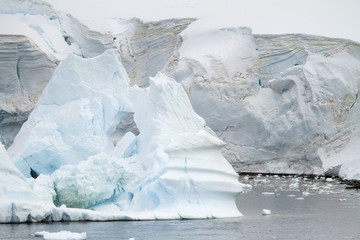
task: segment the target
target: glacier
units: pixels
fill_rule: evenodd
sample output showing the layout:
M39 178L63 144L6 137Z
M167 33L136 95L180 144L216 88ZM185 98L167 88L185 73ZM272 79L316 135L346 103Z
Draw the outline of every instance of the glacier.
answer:
M143 22L136 18L128 20L113 18L88 27L72 16L52 9L50 5L41 2L4 0L4 6L0 11L0 33L4 35L1 55L1 68L7 73L0 77L4 87L0 89L0 139L6 148L10 147L20 128L27 119L59 62L71 53L86 58L98 56L107 49L115 49L121 54L121 61L130 79L130 85L149 86L149 77L153 77L160 71L173 78L184 87L194 109L207 123L220 139L227 143L221 150L237 172L262 172L300 174L330 174L349 179L359 179L358 157L359 131L359 99L359 44L353 41L301 34L266 35L252 34L251 28L217 28L202 20L188 19L172 19L154 22ZM115 143L129 130L138 135L133 113L129 112L122 119L111 136ZM6 22L11 22L14 27L8 28ZM3 65L10 60L11 65Z
M238 172L280 173L299 174L299 173L321 175L327 173L349 179L359 179L358 157L359 153L359 126L360 109L358 96L360 89L360 45L354 41L299 34L277 35L254 35L249 28L202 29L203 23L200 21L189 26L182 34L184 40L179 50L178 66L172 76L183 85L187 92L196 112L206 120L211 129L227 144L223 150L224 155Z
M241 216L234 200L243 189L243 184L239 183L237 174L220 152L225 143L216 137L213 131L207 127L205 121L193 111L191 104L182 86L174 80L161 73L150 79L148 88L140 88L136 85L130 87L126 71L121 65L119 53L115 50L108 50L96 57L85 59L72 54L62 61L44 90L36 106L20 130L8 152L2 147L3 154L23 185L16 183L16 189L27 186L29 192L39 198L35 203L40 204L45 201L48 208L30 219L34 221L107 220L184 219L230 217ZM138 135L128 132L115 143L111 137L121 119L129 112L134 113L134 120L139 131ZM14 211L1 211L1 222L21 222L28 221L34 210L31 204L25 213ZM28 184L24 178L32 175L35 179L28 178Z
M248 27L218 28L196 19L171 19L153 22L143 22L139 19L109 19L96 26L87 26L69 14L57 11L42 1L23 1L1 0L0 16L0 129L2 176L1 180L2 210L1 222L146 219L227 217L240 215L233 200L243 187L237 180L235 172L306 174L338 176L344 179L360 179L360 104L360 44L355 41L302 34L265 35L255 34ZM24 194L31 196L26 200L16 197ZM47 207L36 212L39 203ZM219 202L223 204L220 211Z

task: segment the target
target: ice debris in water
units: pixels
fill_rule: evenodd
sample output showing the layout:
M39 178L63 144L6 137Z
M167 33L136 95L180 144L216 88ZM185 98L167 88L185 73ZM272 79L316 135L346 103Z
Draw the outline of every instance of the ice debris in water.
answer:
M86 232L78 233L67 231L54 232L40 231L42 232L37 232L33 235L36 237L43 237L43 239L48 240L84 240L88 237L87 236Z
M262 210L262 215L271 215L271 210L265 209Z
M270 192L269 190L271 189L277 194L278 192L283 191L299 192L302 193L302 197L306 197L310 195L321 194L342 194L348 191L346 184L341 184L341 180L337 178L332 178L331 177L332 181L326 181L326 177L314 176L308 176L303 178L296 176L288 176L282 175L281 177L275 176L261 177L263 176L252 176L248 177L247 183L251 184L255 188L260 187L263 191L263 188L269 189L263 192ZM354 194L358 195L358 192L351 192ZM299 188L293 188L298 184ZM242 176L240 176L240 181L242 181ZM293 195L292 193L288 195Z
M291 184L288 186L292 189L298 189L299 188L299 184L300 183L296 182Z
M305 191L301 194L304 196L309 196L311 194L307 191Z
M262 192L263 195L274 195L276 193L272 192Z

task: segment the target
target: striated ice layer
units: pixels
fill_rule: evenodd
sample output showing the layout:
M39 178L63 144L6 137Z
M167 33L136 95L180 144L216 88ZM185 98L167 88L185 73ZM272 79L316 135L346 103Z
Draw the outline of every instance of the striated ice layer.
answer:
M359 178L359 152L360 112L359 96L360 88L360 47L358 43L347 40L297 34L281 35L253 35L248 28L201 30L201 20L191 25L182 34L184 41L179 50L179 61L173 75L176 80L182 83L188 94L194 109L227 145L223 149L223 153L237 171L255 172L323 174L330 169L342 167L334 174L347 178Z
M149 88L129 87L129 79L121 64L118 53L111 49L97 57L86 59L71 55L61 63L41 96L37 105L15 139L14 143L8 151L23 175L35 177L31 182L31 192L40 194L47 201L55 204L47 216L35 220L64 221L91 220L172 219L235 217L242 216L235 204L235 199L242 190L243 185L239 183L237 174L220 152L225 143L218 139L202 118L193 111L191 104L181 84L161 73L149 79ZM115 143L111 138L116 126L127 113L134 113L134 120L139 132L137 136L129 131Z

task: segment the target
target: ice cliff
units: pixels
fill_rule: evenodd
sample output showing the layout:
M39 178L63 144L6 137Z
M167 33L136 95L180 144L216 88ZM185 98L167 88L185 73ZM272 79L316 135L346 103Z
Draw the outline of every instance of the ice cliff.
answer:
M70 15L62 12L55 11L46 3L30 1L24 1L2 0L0 11L0 67L1 71L0 80L0 139L7 149L12 143L15 136L33 108L59 62L70 53L86 58L97 56L107 49L117 49L121 56L121 61L131 79L131 84L136 84L140 86L148 86L148 76L154 76L166 66L171 65L174 53L181 43L179 33L191 23L194 19L175 19L157 22L144 23L138 19L110 19L93 31Z
M261 172L322 174L329 169L340 168L340 176L347 178L359 178L358 162L359 148L359 126L360 109L358 96L360 87L360 44L347 40L305 35L254 35L246 28L199 31L194 23L183 34L184 42L179 51L179 63L174 75L175 79L183 84L197 113L204 117L208 124L227 145L224 149L224 153L227 158L238 171ZM332 174L339 174L333 170Z
M108 50L96 57L86 59L72 54L61 62L39 99L36 106L20 130L8 152L2 147L1 153L3 165L0 169L7 175L1 175L2 192L5 202L0 205L5 210L0 212L0 222L92 220L149 219L177 219L231 217L242 216L235 204L235 198L242 191L243 185L239 183L238 176L231 166L221 154L221 148L225 145L206 125L205 121L193 111L190 101L182 86L174 80L160 73L150 80L148 88L140 88L136 85L130 87L130 80L121 64L119 52L115 50ZM128 131L118 142L113 142L111 136L119 122L129 112L133 113L134 120L139 132L137 136ZM37 178L26 183L24 176ZM46 203L47 208L40 209L37 205ZM34 197L21 197L27 194Z
M161 71L182 84L196 113L205 119L206 123L226 145L222 147L222 152L236 170L240 172L255 172L329 174L351 179L360 179L359 142L360 130L359 117L360 45L354 41L301 34L275 35L254 35L249 28L213 28L200 20L188 19L176 19L145 23L137 19L110 19L96 27L89 28L70 15L53 10L50 6L39 2L3 0L0 12L1 49L0 54L1 84L0 95L0 128L1 140L7 148L11 146L15 136L34 107L59 62L71 53L84 58L95 57L109 49L116 49L121 57L121 62L129 77L129 85L148 86L150 77ZM130 111L123 116L103 137L111 135L105 146L97 146L90 155L100 152L120 140L129 131L139 135L139 126L134 121L137 117ZM79 109L89 106L96 108L94 103L83 102ZM64 157L64 164L74 160ZM76 159L88 159L88 154ZM18 166L27 164L16 161ZM6 27L11 21L13 28ZM68 149L71 144L64 143ZM92 116L83 116L89 120Z

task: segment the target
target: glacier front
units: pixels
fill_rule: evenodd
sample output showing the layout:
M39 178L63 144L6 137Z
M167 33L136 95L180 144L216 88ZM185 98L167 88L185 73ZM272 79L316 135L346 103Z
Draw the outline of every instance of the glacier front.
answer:
M150 84L148 79L160 71L182 84L196 113L206 120L207 124L225 144L221 152L238 172L243 172L333 175L348 179L360 179L359 149L360 117L359 93L360 89L360 44L354 41L301 34L267 35L252 34L251 29L244 27L219 29L203 19L172 19L153 22L143 22L138 19L108 19L87 27L71 15L52 9L50 5L37 1L27 0L23 1L3 0L0 16L0 68L4 74L0 75L0 140L7 149L12 145L14 138L33 109L43 90L60 61L70 53L86 58L98 56L107 49L116 49L121 57L121 61L130 79L130 85L136 84L140 87L146 87ZM134 112L127 112L111 135L111 142L116 143L128 130L138 135L138 129L133 120ZM82 102L83 107L89 103Z
M32 221L106 220L133 219L178 219L201 218L236 217L241 215L234 201L243 188L243 184L239 183L237 174L220 152L225 143L218 139L202 118L194 112L186 93L180 84L161 73L150 79L148 88L140 88L135 85L130 87L130 81L121 63L119 53L115 50L107 50L98 57L85 59L72 54L61 62L42 94L36 106L20 130L8 152L21 173L11 164L22 184L33 194L39 197L38 203L46 202L51 211L37 215ZM117 126L129 113L133 114L138 133L127 132L116 139L112 138ZM9 211L1 211L1 222L21 222L28 221L27 217L19 217L14 210L9 217ZM36 177L27 185L23 175ZM29 217L35 209L30 207Z

